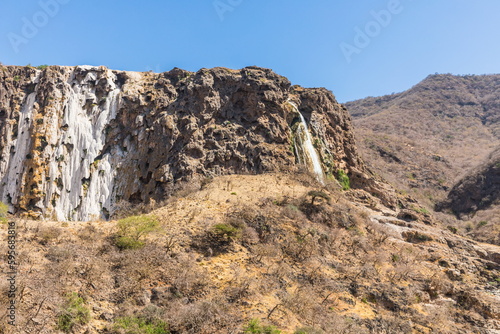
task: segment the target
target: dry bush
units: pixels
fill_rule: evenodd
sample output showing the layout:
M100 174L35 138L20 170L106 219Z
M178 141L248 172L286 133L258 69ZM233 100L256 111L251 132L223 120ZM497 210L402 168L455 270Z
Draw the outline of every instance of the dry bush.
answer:
M294 174L294 180L306 187L321 187L322 185L318 180L315 174L311 172L307 169L307 167L300 165L298 169L297 173Z
M222 294L226 300L230 303L235 303L242 302L244 298L249 296L254 292L250 286L255 285L254 279L247 276L245 272L239 267L235 267L233 273L233 277L228 286L224 290Z
M453 319L450 312L450 306L443 304L438 305L431 305L432 309L428 310L428 314L425 316L417 318L416 320L425 326L431 328L433 332L447 334L457 333L456 328L454 328Z
M113 264L113 276L115 283L115 290L113 296L114 303L122 303L128 300L140 304L144 304L145 291L150 289L150 282L155 282L161 287L156 290L154 298L157 305L164 305L169 303L173 299L186 298L190 299L199 297L204 293L209 281L208 275L204 269L199 266L193 257L181 253L174 257L169 256L159 245L149 245L142 249L123 253L115 253L112 258Z
M368 220L367 219L366 224L367 231L372 235L370 237L374 242L376 246L380 246L386 243L387 239L391 238L398 239L399 235L395 230L385 224Z
M367 326L372 334L389 334L412 333L413 330L411 321L402 319L400 317L396 317L391 315L385 315L384 317L380 317L368 322Z
M197 250L206 256L216 256L234 250L234 243L241 242L244 228L248 232L246 241L248 241L251 236L251 232L243 222L238 220L230 220L229 223L224 223L216 224L206 230L204 234L197 236L192 239L191 247Z
M61 235L62 231L60 228L52 226L44 226L39 228L36 234L37 239L40 244L45 246L56 241L57 241L58 237Z
M257 262L261 262L265 260L266 259L272 259L281 258L282 256L282 252L280 248L275 246L277 245L273 243L262 243L256 245L252 247L252 249L251 253L253 257L253 260Z
M363 256L363 257L368 255L372 252L374 251L373 246L370 239L362 235L355 235L352 239L352 251L354 256L359 257Z
M344 229L332 228L327 233L319 235L318 240L318 245L322 253L327 254L338 255L352 252L352 236L349 232Z
M386 268L386 274L389 279L393 282L397 282L401 280L405 280L412 277L414 274L419 272L419 266L421 262L421 255L417 248L409 246L403 246L396 251L392 253L391 257L391 261L392 267Z
M255 229L251 227L245 226L242 231L241 240L242 245L248 247L252 245L258 244L260 240L259 235Z
M193 303L186 304L181 302L172 303L169 307L164 317L165 321L170 324L170 330L175 333L197 334L202 333L239 333L237 329L242 321L240 317L232 312L231 307L228 303L221 299L215 299L211 300L205 300Z
M207 272L199 266L194 258L190 256L184 255L175 259L167 269L168 283L170 283L175 294L182 296L193 298L201 295L209 283L209 277Z
M382 269L384 265L384 264L388 262L390 258L390 254L386 251L382 249L377 249L379 250L375 250L369 254L367 254L360 259L360 261L363 266L366 265L371 265L371 266L375 271L374 277L380 276L382 273Z
M281 209L281 211L282 215L293 220L298 221L302 221L306 219L306 217L304 214L296 204L288 203L290 204L285 204Z
M256 208L248 206L243 206L229 212L226 216L227 221L234 226L238 226L243 229L253 229L257 234L260 242L267 242L272 241L275 236L280 232L273 220L274 206L264 205L260 208ZM252 240L252 242L256 242L258 240Z
M318 304L317 300L319 299L314 290L309 286L304 286L296 289L293 293L289 294L288 293L283 296L282 299L283 306L291 311L300 318L308 322L308 324L314 323L314 318L318 311L316 307Z
M282 252L289 257L292 261L297 262L302 262L318 254L319 248L318 240L320 236L312 230L299 232L294 235L290 235L285 237L285 239L281 245Z
M77 253L79 250L79 246L67 244L62 245L56 245L49 247L45 256L49 261L54 262L73 261L77 257Z
M114 205L113 211L109 218L116 220L117 219L122 219L127 217L140 215L150 213L151 209L148 205L143 203L135 204L125 200L121 200Z
M402 235L405 240L411 243L420 243L430 241L434 240L433 239L432 237L424 233L416 231L410 231L406 232L403 232Z
M3 305L8 305L9 303L8 293L10 288L10 283L6 280L5 279L0 282L0 304ZM0 314L3 314L5 311L6 310L2 310Z
M328 196L326 193L314 191L315 192L309 192L313 195L307 195L302 197L297 201L299 210L311 221L317 224L320 224L332 227L335 223L335 218L337 213L335 210L336 207L329 204L327 200L322 196ZM316 200L315 202L316 198L323 198L320 202Z
M329 220L327 222L325 218L325 222L328 226L335 227L340 227L348 229L356 227L361 225L364 219L360 219L357 215L357 212L352 211L349 207L347 207L341 203L336 203L331 206L327 212Z
M203 181L203 179L198 179L200 178L196 177L190 180L182 182L177 183L172 191L173 195L172 197L183 198L188 196L202 189L202 187L207 185L206 181Z
M316 306L314 310L313 318L305 322L307 323L309 322L314 328L318 328L324 331L324 333L355 334L368 334L368 332L359 319L348 317L341 316L330 310L325 308Z
M294 332L294 334L322 334L326 333L322 330L314 327L298 327Z
M176 265L175 261L168 256L162 247L156 244L147 244L144 248L125 252L117 252L119 251L110 252L109 257L115 288L112 299L117 303L122 303L126 301L134 301L139 303L143 303L143 299L144 291L150 281L159 281L169 276L165 273L166 269Z
M95 226L91 224L87 224L86 226L78 230L77 235L82 241L92 241L94 244L99 234L99 233Z
M77 271L77 265L76 260L81 249L78 245L64 244L62 245L56 245L52 246L47 250L46 257L50 262L44 266L44 272L47 277L56 284L67 284L70 280L75 278L75 274Z
M443 295L450 294L453 290L453 284L449 280L447 276L443 272L439 271L434 273L431 277L427 278L424 283L424 291L426 291L433 300L439 297L439 295Z
M289 280L293 275L293 269L289 264L284 261L280 261L272 264L267 267L266 272L263 276L263 279L259 280L259 287L257 290L263 294L269 293L275 290L280 289L287 285Z

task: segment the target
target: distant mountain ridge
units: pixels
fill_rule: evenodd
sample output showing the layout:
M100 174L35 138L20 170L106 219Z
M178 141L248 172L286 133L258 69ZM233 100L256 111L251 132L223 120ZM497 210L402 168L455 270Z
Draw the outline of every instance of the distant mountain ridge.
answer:
M483 192L485 185L477 184L477 189L473 189L475 183L467 182L467 191L457 192L462 180L473 180L478 174L478 166L487 165L493 151L500 146L500 74L458 76L447 74L429 75L421 82L404 92L380 97L370 97L345 104L352 116L357 138L357 144L364 159L372 169L404 192L408 192L425 202L430 209L450 196L454 198L453 203L465 203L469 201L466 197L458 200L457 196L469 196L471 190L480 197L489 191ZM476 198L470 206L472 215L477 209L487 209L486 205L475 205L479 203L494 205L495 201L484 198ZM449 194L450 189L455 189L453 194Z
M379 97L368 97L368 98L346 103L352 115L356 119L373 115L381 112L390 107L396 107L405 110L425 109L431 112L434 116L457 117L471 117L479 119L496 137L500 139L500 74L488 75L475 75L457 76L449 74L437 74L429 76L421 82L405 92Z

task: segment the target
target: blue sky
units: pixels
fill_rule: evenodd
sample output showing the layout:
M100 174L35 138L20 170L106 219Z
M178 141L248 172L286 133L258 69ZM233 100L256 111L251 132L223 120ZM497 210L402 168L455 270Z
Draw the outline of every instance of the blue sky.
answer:
M500 73L500 0L360 0L356 1L338 0L148 0L141 1L119 0L3 0L0 5L0 62L11 65L42 64L74 65L85 64L108 66L113 69L141 71L167 71L177 66L191 71L218 66L237 68L254 65L270 68L297 84L307 87L325 87L333 91L340 102L406 90L430 74L439 73L468 74Z

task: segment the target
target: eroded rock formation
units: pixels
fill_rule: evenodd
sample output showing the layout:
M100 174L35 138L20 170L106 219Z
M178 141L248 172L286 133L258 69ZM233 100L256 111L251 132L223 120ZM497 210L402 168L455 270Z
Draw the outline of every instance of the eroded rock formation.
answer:
M85 66L71 67L50 66L42 70L26 67L3 66L0 72L0 199L9 204L14 212L63 220L89 220L108 216L117 202L123 200L138 203L167 197L173 183L199 175L206 176L237 173L260 173L294 166L296 161L291 144L291 124L297 121L297 115L287 100L295 102L309 124L326 173L333 174L341 168L353 177L353 184L376 190L356 152L349 115L329 91L322 89L306 89L291 85L287 79L263 68L249 67L237 71L223 68L203 69L195 73L177 69L160 74L113 71L106 68Z

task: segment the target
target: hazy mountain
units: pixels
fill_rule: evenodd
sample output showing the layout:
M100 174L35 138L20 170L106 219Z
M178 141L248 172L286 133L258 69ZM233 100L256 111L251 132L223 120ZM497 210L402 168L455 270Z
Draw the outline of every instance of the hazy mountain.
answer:
M488 164L491 152L500 145L500 75L459 76L447 75L430 75L423 81L405 92L381 97L371 97L346 104L354 119L357 142L364 158L375 171L403 191L408 192L424 201L430 209L437 203L451 196L453 203L476 203L467 206L469 213L475 213L477 209L486 209L495 203L485 195L483 184L477 182L477 190L469 181L467 187L463 188L463 181L457 185L460 180L476 180L478 166ZM486 196L472 199L467 197ZM468 191L457 192L459 188ZM480 222L472 220L473 225ZM462 196L461 201L456 196Z

